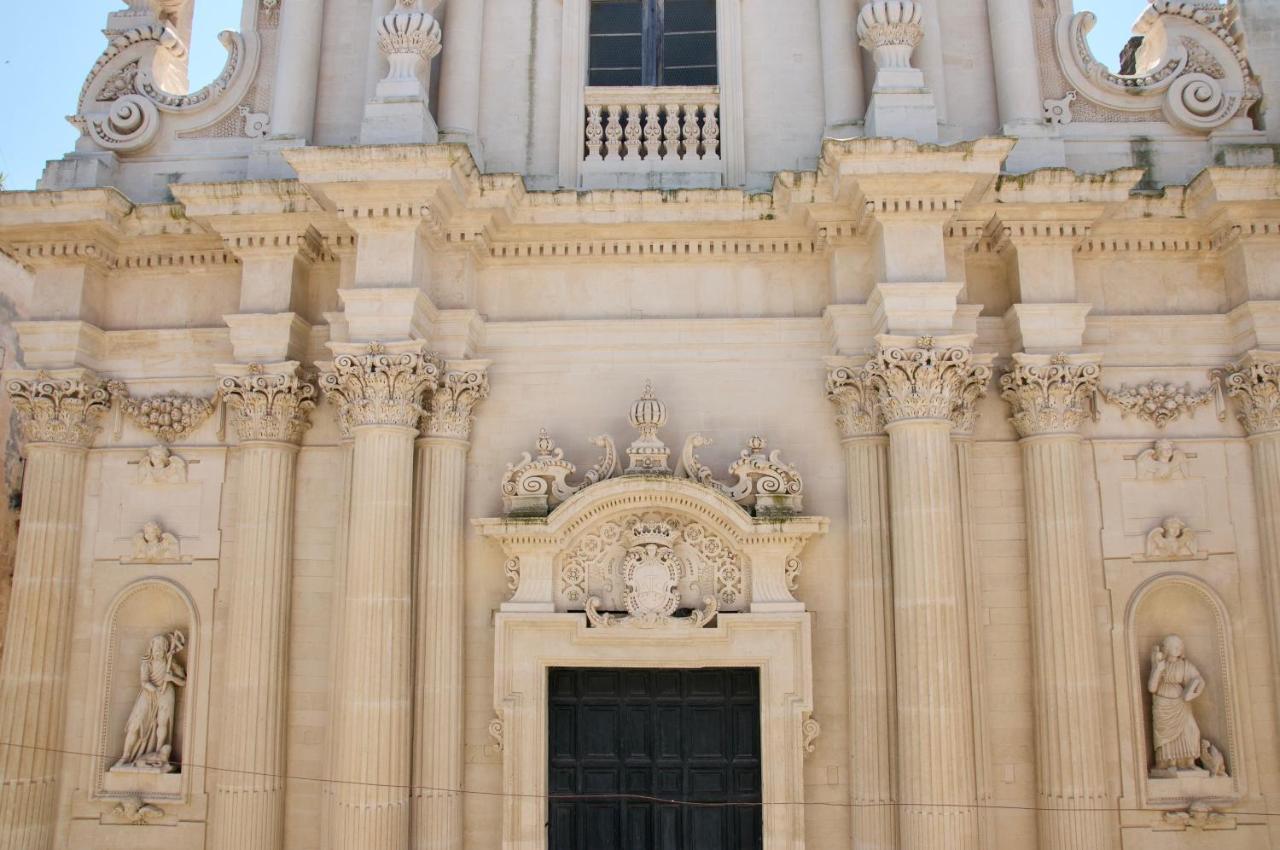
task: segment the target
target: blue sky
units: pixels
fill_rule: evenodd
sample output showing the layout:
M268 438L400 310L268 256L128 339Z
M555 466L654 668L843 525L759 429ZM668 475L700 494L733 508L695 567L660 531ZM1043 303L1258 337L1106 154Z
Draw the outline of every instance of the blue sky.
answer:
M76 0L57 15L57 27L49 27L51 8L48 4L6 3L7 24L0 32L0 95L8 117L0 128L0 172L5 174L8 189L33 189L47 159L59 157L73 148L77 132L64 120L73 110L84 77L105 44L100 31L110 10L124 7L122 2ZM191 84L196 89L217 76L226 54L215 34L224 29L238 29L242 0L196 0L195 32L192 41ZM1134 21L1148 0L1077 0L1077 8L1105 8L1091 40L1098 56L1113 65Z

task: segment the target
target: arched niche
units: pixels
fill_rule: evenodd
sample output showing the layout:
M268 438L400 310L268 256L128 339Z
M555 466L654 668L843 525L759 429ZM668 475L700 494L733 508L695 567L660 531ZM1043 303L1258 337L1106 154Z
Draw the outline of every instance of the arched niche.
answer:
M181 767L169 774L111 772L123 749L129 719L140 692L140 663L149 643L156 636L181 631L187 642L178 659L185 669L187 685L178 689L170 739L172 750L170 760L180 764L188 759L192 730L192 690L196 680L194 667L201 652L198 615L193 600L178 584L163 578L149 578L132 583L119 592L108 607L103 631L102 670L96 768L96 791L101 796L144 796L148 799L180 799L183 795L183 781L188 771Z
M1246 765L1242 743L1230 615L1221 597L1204 581L1187 574L1164 574L1148 580L1135 591L1128 607L1126 619L1130 673L1133 688L1135 769L1144 804L1156 808L1179 808L1196 801L1211 801L1230 805L1244 797ZM1199 671L1205 683L1203 694L1189 704L1202 735L1220 749L1226 760L1228 776L1162 778L1151 774L1156 766L1152 738L1152 698L1147 685L1152 670L1151 649L1170 634L1183 638L1187 657Z

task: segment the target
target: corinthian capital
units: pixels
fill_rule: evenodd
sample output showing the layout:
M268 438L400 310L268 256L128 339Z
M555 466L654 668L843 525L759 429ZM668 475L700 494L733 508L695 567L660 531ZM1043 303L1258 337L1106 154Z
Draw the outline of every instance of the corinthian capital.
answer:
M1075 433L1090 412L1101 375L1100 358L1087 355L1056 355L1052 357L1015 353L1015 367L1001 378L1001 396L1013 408L1012 423L1022 437Z
M827 383L827 398L837 407L836 422L842 436L847 439L875 435L883 432L883 424L877 395L870 383L868 371L863 367L849 363L834 362L830 365Z
M231 409L233 423L241 442L261 441L297 443L310 425L308 416L315 406L316 387L297 375L298 362L288 362L268 367L257 363L246 367L220 367L219 390Z
M338 345L332 364L321 373L319 382L326 395L337 405L344 430L369 425L387 425L417 428L420 417L426 413L421 404L424 393L436 387L441 371L439 360L426 350L424 342L387 343L375 342L365 345Z
M890 424L913 419L946 420L961 428L972 426L977 401L983 396L991 375L991 367L975 361L971 346L972 338L967 336L937 338L927 337L913 339L885 335L877 339L878 349L866 366L867 380L877 397L885 422Z
M1252 351L1240 363L1231 365L1224 373L1219 373L1228 394L1237 404L1241 423L1251 436L1280 432L1280 352Z
M92 444L101 416L110 408L110 394L101 381L91 373L78 370L74 372L53 374L40 372L29 378L13 378L7 382L7 390L19 418L19 426L23 439L29 443L56 443L84 448Z
M473 414L475 406L489 395L489 386L487 374L488 361L447 363L443 376L431 397L430 408L425 419L424 434L429 437L439 437L468 440L474 419Z

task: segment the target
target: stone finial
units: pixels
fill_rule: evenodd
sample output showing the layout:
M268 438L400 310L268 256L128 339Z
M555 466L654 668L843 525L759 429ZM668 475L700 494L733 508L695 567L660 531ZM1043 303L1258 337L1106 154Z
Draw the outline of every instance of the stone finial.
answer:
M474 419L473 415L474 407L490 395L487 373L488 362L468 364L460 364L456 367L447 366L439 385L432 395L427 415L424 419L424 432L426 436L468 440Z
M738 458L729 468L729 474L737 479L734 483L728 484L717 481L710 469L701 462L696 453L697 449L711 445L713 440L700 434L693 434L686 442L677 471L677 477L687 478L717 491L758 516L789 516L799 514L803 503L803 481L795 467L782 461L779 450L767 453L767 443L764 437L752 436Z
M1239 420L1250 436L1280 432L1280 352L1253 351L1249 353L1242 361L1227 368L1220 376L1229 397L1237 403L1239 411Z
M570 483L567 479L575 473L576 467L564 458L564 452L555 443L546 430L541 429L536 445L536 456L526 452L518 464L509 464L502 482L504 512L510 516L546 516L552 508L588 486L615 476L618 470L617 451L612 438L604 434L592 441L604 450L604 456L576 483Z
M873 0L863 7L857 19L857 31L860 45L871 53L878 69L911 69L911 54L924 38L922 4L909 0Z
M666 474L670 472L669 462L670 450L658 436L658 430L666 424L668 414L665 406L656 396L651 382L647 382L641 397L633 404L629 414L629 421L640 434L627 450L629 465L625 473Z
M967 344L925 337L911 341L899 337L883 336L878 339L878 349L866 366L869 384L875 392L887 423L916 419L967 420L971 413L969 409L980 397L991 376L991 367L975 362L972 350Z
M110 408L111 396L106 388L93 374L84 372L68 376L55 376L43 371L30 378L14 378L7 382L7 391L18 415L20 432L27 443L58 443L84 448L90 447L97 432L100 418Z
M262 365L255 364L244 374L228 374L220 377L219 390L231 409L233 424L242 442L261 441L296 443L310 426L308 416L315 406L315 387L308 381L300 378L296 373L297 364L286 364L283 372L269 372Z
M1015 353L1015 367L1001 378L1001 396L1012 408L1014 427L1022 437L1075 433L1091 412L1101 374L1101 368L1095 357L1059 355L1047 358Z
M425 411L422 404L424 393L436 389L441 371L439 360L420 342L388 344L375 342L362 346L341 346L343 350L321 374L319 383L328 398L338 406L341 424L347 429L370 425L389 425L416 429Z
M413 93L417 92L425 64L431 61L442 50L442 36L440 24L430 13L422 9L419 0L397 0L395 7L380 19L376 27L377 46L389 63L388 73L379 85L382 90L388 85L409 87Z

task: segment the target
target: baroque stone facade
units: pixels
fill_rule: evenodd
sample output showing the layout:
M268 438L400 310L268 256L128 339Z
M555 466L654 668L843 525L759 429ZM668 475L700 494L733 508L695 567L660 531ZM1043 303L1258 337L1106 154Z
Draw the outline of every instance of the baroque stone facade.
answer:
M203 88L185 79L194 0L132 1L113 14L75 110L77 150L49 164L40 191L0 193L0 283L22 300L3 321L10 511L20 513L0 680L0 850L553 850L573 846L892 850L1259 850L1280 845L1280 172L1278 12L1257 0L1152 2L1135 25L1131 74L1111 71L1087 47L1092 14L1064 0L821 0L763 14L742 0L612 2L647 21L703 14L697 35L718 85L600 85L591 46L609 24L592 0L245 1L244 32L224 34L228 66Z

